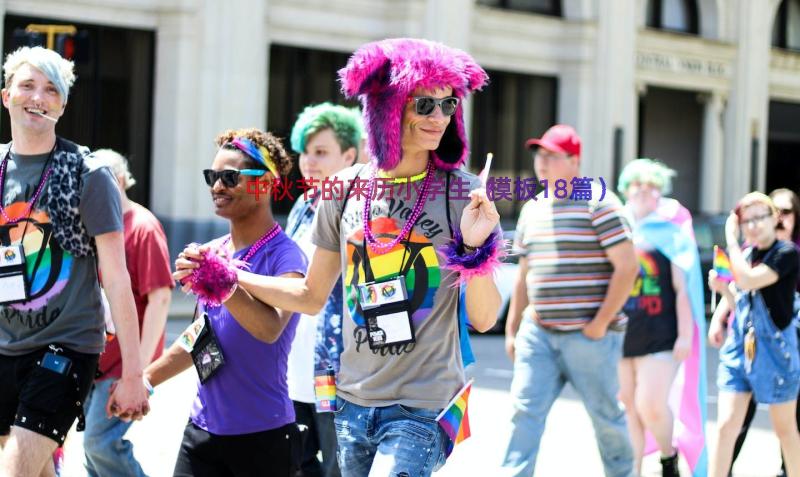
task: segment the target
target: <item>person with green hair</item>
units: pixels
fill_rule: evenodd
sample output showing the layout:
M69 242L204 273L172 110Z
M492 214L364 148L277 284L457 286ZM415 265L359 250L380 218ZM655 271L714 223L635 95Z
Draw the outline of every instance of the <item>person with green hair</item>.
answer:
M340 354L343 348L342 333L342 315L343 299L341 278L339 278L326 304L317 316L304 315L299 322L289 357L288 376L289 393L294 403L297 422L309 427L300 475L336 477L341 476L336 459L337 444L333 412L324 412L315 406L314 378L316 373L338 372ZM306 107L298 117L291 134L291 147L299 156L299 168L307 184L319 191L323 181L356 162L363 133L361 114L357 108L352 109L326 102ZM310 258L315 248L311 241L312 225L320 197L320 193L311 193L298 198L289 215L287 231ZM322 452L322 463L317 458L317 451Z
M645 158L632 161L624 168L618 181L618 191L624 195L632 226L634 244L640 271L629 299L622 309L629 318L623 346L623 357L619 364L620 396L625 406L635 461L634 472L639 476L643 455L657 450L661 452L662 476L678 477L678 451L684 456L694 475L705 475L707 460L703 430L705 394L703 371L705 367L703 348L700 344L704 326L703 292L699 256L692 229L690 212L677 201L663 196L670 193L675 171L660 162ZM682 388L674 393L680 397L676 400L670 400L672 387L677 384ZM645 438L646 431L655 439L648 444Z

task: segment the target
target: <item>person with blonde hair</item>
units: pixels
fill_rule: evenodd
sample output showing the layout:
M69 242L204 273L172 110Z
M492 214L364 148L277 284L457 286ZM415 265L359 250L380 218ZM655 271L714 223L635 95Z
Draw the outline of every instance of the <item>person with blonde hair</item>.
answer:
M800 270L797 248L792 243L777 239L778 212L771 198L759 192L750 192L742 198L726 220L725 231L733 278L730 284L719 278L714 269L709 272L709 287L722 295L709 327L709 341L714 346L721 346L717 382L719 390L717 429L717 441L710 463L710 477L724 477L729 470L736 438L744 420L749 399L768 405L773 428L781 444L787 476L800 477L800 435L794 419L800 382L800 358L796 328L792 325L794 292ZM727 316L734 310L732 321L727 327L729 332L725 339ZM749 247L743 251L739 244L740 233Z
M700 262L690 214L679 202L666 196L670 193L674 171L661 163L650 159L638 159L631 162L623 169L618 182L618 190L626 197L626 206L632 219L633 240L641 273L623 310L629 318L623 345L623 357L619 366L621 399L625 405L628 426L634 450L635 473L640 474L643 454L660 449L663 477L678 476L678 453L683 454L694 475L705 475L707 468L704 433L705 407L704 351L700 337L704 335L705 320ZM676 383L680 384L679 403L669 403L671 391ZM647 446L646 432L653 436L656 445Z
M121 354L121 376L104 407L124 419L139 419L149 411L147 391L143 382L136 309L125 261L123 225L120 197L108 168L95 165L87 149L57 136L54 128L66 109L69 89L74 81L73 64L53 51L39 47L23 47L8 55L3 67L5 84L1 97L10 117L11 143L0 146L0 244L3 285L0 289L0 384L0 475L20 477L54 474L51 457L62 444L73 423L82 416L84 399L88 395L105 342L104 315L97 273L102 274Z

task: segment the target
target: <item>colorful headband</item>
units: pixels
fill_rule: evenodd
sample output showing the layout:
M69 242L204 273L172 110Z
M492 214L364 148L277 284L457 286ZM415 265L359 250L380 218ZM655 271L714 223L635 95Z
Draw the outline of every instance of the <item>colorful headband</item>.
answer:
M242 152L253 159L257 162L266 166L276 179L280 177L277 167L271 157L267 148L263 146L258 146L252 141L244 137L237 137L229 142Z

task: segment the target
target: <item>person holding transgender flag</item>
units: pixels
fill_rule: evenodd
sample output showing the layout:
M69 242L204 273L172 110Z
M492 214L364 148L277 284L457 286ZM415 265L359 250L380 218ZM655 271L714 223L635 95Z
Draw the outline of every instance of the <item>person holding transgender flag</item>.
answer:
M770 418L782 449L787 477L800 477L800 435L794 418L800 381L800 358L796 328L792 326L794 293L800 269L797 248L790 242L777 240L778 211L772 200L761 192L751 192L743 197L729 216L725 227L726 239L734 281L729 283L719 278L715 269L709 272L709 287L722 295L709 327L709 340L713 346L721 346L717 383L719 389L716 445L711 455L709 477L723 477L728 474L737 435L743 423L750 399L769 405ZM738 242L741 233L749 247L743 251ZM730 325L726 325L728 314L735 308Z
M678 477L678 453L683 454L694 476L706 476L707 460L704 429L706 393L705 382L705 356L702 338L705 334L702 279L698 252L689 212L676 200L662 196L670 193L674 171L660 163L649 159L636 159L623 168L617 189L626 197L626 207L633 220L633 240L641 271L630 297L623 309L629 319L623 346L623 357L619 366L621 399L625 405L629 430L634 450L635 472L639 475L643 454L660 449L663 477Z

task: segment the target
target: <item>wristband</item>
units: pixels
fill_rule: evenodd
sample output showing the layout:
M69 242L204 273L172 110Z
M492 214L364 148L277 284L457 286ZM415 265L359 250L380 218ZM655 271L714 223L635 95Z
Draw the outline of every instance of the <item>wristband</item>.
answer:
M154 393L154 389L153 387L147 378L143 376L143 383L148 392L148 396L152 396Z
M191 291L198 296L198 301L207 306L215 307L221 305L223 301L227 300L235 289L234 287L238 281L236 265L242 263L232 259L228 251L217 247L213 247L203 252L202 257L199 261L199 266L192 271L189 280L192 284Z
M476 248L469 247L463 241L463 237L457 229L453 234L453 240L443 248L441 252L446 259L444 268L454 272L458 272L459 276L453 286L458 287L466 283L473 277L492 274L501 265L501 260L505 255L505 244L498 232L492 232L483 244ZM474 251L466 253L469 249Z

